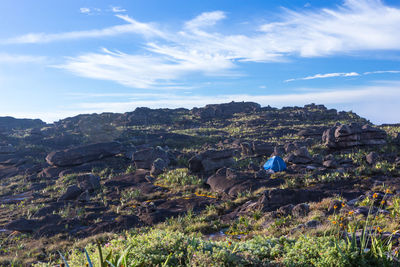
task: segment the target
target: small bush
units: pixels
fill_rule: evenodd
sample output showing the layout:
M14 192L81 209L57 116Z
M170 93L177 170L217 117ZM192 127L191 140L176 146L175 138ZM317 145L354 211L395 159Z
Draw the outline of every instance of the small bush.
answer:
M159 182L169 186L178 185L176 186L194 185L198 185L203 183L202 179L201 179L196 176L189 174L189 172L187 168L178 168L180 169L171 170L166 173L160 175L159 178Z

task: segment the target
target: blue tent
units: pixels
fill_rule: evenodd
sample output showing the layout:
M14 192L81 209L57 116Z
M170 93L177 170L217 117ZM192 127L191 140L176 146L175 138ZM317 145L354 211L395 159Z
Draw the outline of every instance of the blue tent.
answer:
M271 170L275 172L278 172L286 170L286 165L284 161L281 157L277 156L274 156L268 160L263 166L265 170Z

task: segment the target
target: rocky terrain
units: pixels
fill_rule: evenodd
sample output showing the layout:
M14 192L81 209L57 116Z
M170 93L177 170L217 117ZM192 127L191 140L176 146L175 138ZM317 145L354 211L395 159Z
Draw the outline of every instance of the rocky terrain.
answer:
M376 126L354 113L328 109L324 106L312 104L301 107L286 107L279 109L248 102L234 102L191 109L155 109L141 108L122 114L107 113L75 116L48 125L40 120L16 119L7 116L0 119L0 266L62 263L63 254L77 266L87 260L78 250L97 243L107 249L115 238L127 240L128 233L152 239L153 231L171 231L182 234L185 238L191 234L214 245L222 242L235 243L237 247L262 237L297 239L306 235L343 237L355 230L353 239L360 243L364 237L356 231L371 226L383 237L390 238L391 247L383 255L396 255L400 209L400 125L386 125ZM249 265L259 266L266 265L265 259L247 256L243 247L239 255L234 247L228 248L233 257L216 266ZM160 259L140 262L135 266L188 265L187 261L180 261L174 253L163 251ZM262 168L266 160L273 155L282 156L288 167L285 172L269 173ZM274 255L269 252L268 264L285 266L297 260L290 253ZM198 266L196 259L191 258L190 265ZM374 219L373 226L368 224L372 215ZM372 250L368 241L365 246ZM304 266L304 262L300 261L298 266Z

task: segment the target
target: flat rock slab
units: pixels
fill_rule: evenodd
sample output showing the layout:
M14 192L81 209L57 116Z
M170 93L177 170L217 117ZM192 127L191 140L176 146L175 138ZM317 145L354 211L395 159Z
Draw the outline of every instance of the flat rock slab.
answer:
M107 157L113 156L122 152L123 151L122 146L119 142L107 142L103 143L98 143L82 146L75 147L63 150L55 151L48 154L46 158L47 163L53 166L63 167L79 165L85 163L101 159Z

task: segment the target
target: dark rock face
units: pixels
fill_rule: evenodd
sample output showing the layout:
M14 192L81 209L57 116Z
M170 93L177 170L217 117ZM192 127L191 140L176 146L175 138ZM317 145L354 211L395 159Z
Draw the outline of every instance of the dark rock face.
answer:
M304 164L311 163L313 159L312 158L306 147L302 147L298 149L297 149L290 154L285 158L285 161L295 164Z
M36 128L40 128L46 126L46 123L38 119L18 119L11 117L0 117L0 132L5 131L9 131L13 129L21 129Z
M59 222L62 218L58 215L49 215L39 220L33 220L23 219L25 218L18 219L9 223L5 226L6 229L11 230L31 233L37 230L41 227L47 224L51 224Z
M60 167L80 165L89 162L112 156L122 152L122 145L118 142L108 142L104 143L99 143L88 145L76 147L59 151L53 151L46 157L46 161L51 165Z
M246 112L250 112L260 110L261 106L259 104L252 102L232 102L230 103L210 105L207 105L203 108L194 108L192 111L193 114L200 116L201 119L225 118L231 116L236 113Z
M282 179L256 179L252 177L246 176L245 174L239 173L227 168L222 168L217 171L214 175L210 176L207 180L207 184L210 185L212 191L217 192L222 192L232 196L236 196L239 192L254 191L262 187L272 187L282 185L285 181Z
M350 148L355 146L366 145L381 145L386 143L386 132L380 129L367 125L362 126L358 124L353 123L350 125L341 125L333 127L325 131L322 137L322 140L325 145L330 148L334 148L338 149L343 148Z
M285 205L292 204L294 205L306 202L319 201L323 198L328 196L322 191L317 190L297 189L299 190L291 189L273 189L268 191L265 191L258 201L256 207L264 212L276 210L278 208Z
M133 153L133 160L137 169L151 169L154 161L159 158L161 159L168 165L170 161L169 158L167 151L166 151L160 147L155 147L157 148L147 148L137 151Z
M249 143L245 142L241 144L242 152L244 155L251 156L268 156L272 154L275 150L274 144L266 142L256 141L255 142Z
M314 128L309 128L301 130L296 134L299 136L305 138L311 137L312 138L321 138L321 137L326 129L328 128L326 127L312 127Z
M237 150L233 149L219 150L211 149L196 155L192 157L189 161L189 169L193 172L202 172L209 173L223 167L228 167L232 166L235 162L233 158L238 153Z

